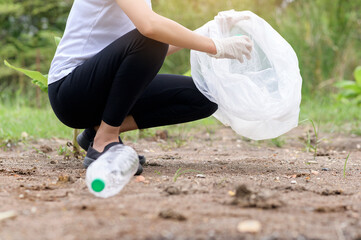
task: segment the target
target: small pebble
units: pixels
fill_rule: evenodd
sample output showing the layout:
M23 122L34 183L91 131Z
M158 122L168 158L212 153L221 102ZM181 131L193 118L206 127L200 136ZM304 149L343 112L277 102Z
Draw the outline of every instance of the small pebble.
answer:
M165 209L167 210L163 210L159 213L159 217L165 219L171 219L180 221L184 221L188 219L183 215L171 209Z
M228 190L228 195L233 197L233 195L234 197L236 193L235 192L230 190L229 192Z
M312 170L311 169L311 173L315 175L318 175L320 173L318 171Z
M32 207L31 209L31 213L36 213L37 209L36 207Z
M11 219L16 218L17 215L16 211L8 211L4 212L0 212L0 222L7 219Z
M291 181L291 184L297 184L297 182L298 181L295 180Z
M170 195L177 195L181 194L181 190L178 188L174 186L169 186L165 188L164 191Z
M169 178L166 176L162 176L162 181L169 181Z
M259 221L255 220L247 220L239 223L237 227L237 230L242 233L256 233L260 232L261 228L261 223Z
M141 176L137 176L135 180L137 182L145 182L145 177L144 177L140 175Z
M322 171L329 171L329 168L322 168Z
M197 174L196 177L199 178L206 178L205 175L201 174Z

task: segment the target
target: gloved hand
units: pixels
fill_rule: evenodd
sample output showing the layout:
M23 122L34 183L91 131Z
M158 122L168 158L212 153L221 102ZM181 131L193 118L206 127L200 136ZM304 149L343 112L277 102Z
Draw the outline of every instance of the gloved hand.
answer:
M221 30L224 35L229 35L230 32L233 27L242 21L245 21L250 20L250 16L244 15L238 15L231 17L229 15L230 12L234 12L234 10L232 10L225 12L221 12L214 18L217 23L217 25L221 27Z
M225 58L236 59L243 63L244 61L243 55L245 55L247 59L251 59L251 53L253 46L252 41L246 36L235 36L222 39L212 39L215 44L217 50L217 54L213 55L209 53L209 56L217 58ZM245 21L250 19L250 16L245 15L230 17L228 12L234 12L234 9L226 12L221 12L214 18L218 26L221 26L220 30L224 35L229 36L231 29L241 21ZM209 36L209 28L205 25L195 30L195 32L202 35Z
M215 55L209 54L211 57L218 58L223 58L236 59L243 63L244 61L243 55L245 55L248 60L251 59L251 52L253 47L253 43L252 42L247 36L232 36L234 37L230 37L221 39L212 39L216 47L217 52Z

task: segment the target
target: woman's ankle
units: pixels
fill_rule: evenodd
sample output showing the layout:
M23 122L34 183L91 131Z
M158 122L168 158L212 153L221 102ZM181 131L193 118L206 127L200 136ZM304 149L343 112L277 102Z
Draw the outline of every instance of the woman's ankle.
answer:
M103 121L102 122L99 128L96 133L93 144L93 148L99 152L103 152L104 148L109 144L113 142L119 142L118 138L119 134L119 127L114 127L107 124Z
M118 137L113 138L115 137L105 138L103 139L96 136L94 140L92 148L93 147L96 151L101 152L103 152L105 147L109 144L115 142L119 142L119 141Z

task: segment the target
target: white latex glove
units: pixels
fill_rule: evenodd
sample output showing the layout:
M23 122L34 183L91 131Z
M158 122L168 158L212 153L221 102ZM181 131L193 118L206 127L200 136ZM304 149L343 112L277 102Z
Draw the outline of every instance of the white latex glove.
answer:
M250 18L250 16L244 15L239 15L231 17L229 15L230 12L234 12L234 10L229 10L231 11L220 12L214 19L217 23L218 26L221 26L221 32L222 30L223 34L228 35L232 28L236 25L241 21L249 20Z
M209 56L217 58L223 58L236 59L243 63L244 59L243 55L245 55L247 59L251 59L251 53L253 46L252 41L246 36L235 36L222 39L212 39L215 44L217 50L217 54L213 55L209 53ZM231 29L241 21L245 21L250 19L250 16L244 15L240 15L232 17L228 14L234 12L234 10L224 12L220 12L214 19L217 23L218 26L222 26L220 30L226 35L229 35ZM195 32L202 35L209 36L209 29L205 25L195 30Z
M253 46L253 44L249 37L245 36L232 36L234 37L230 37L221 39L212 39L216 47L217 52L215 55L209 54L211 57L218 58L223 58L236 59L243 63L244 61L243 55L245 55L248 60L251 59L251 53Z

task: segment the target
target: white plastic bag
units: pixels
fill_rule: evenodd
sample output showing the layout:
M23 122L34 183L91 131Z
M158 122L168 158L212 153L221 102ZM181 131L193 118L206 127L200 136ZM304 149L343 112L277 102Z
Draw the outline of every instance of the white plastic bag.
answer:
M214 116L224 124L231 127L240 135L256 140L268 139L278 137L298 125L299 109L301 98L301 90L302 80L299 69L297 56L291 46L264 20L250 11L239 12L231 10L229 11L221 12L212 20L197 30L198 33L212 38L221 38L239 35L248 35L253 41L254 47L252 52L251 59L241 63L237 60L225 59L216 59L203 52L191 51L191 71L193 79L197 87L209 100L218 104L218 109ZM241 16L249 16L249 20L242 20L232 26L227 25L229 21L223 21L227 18L237 18Z

